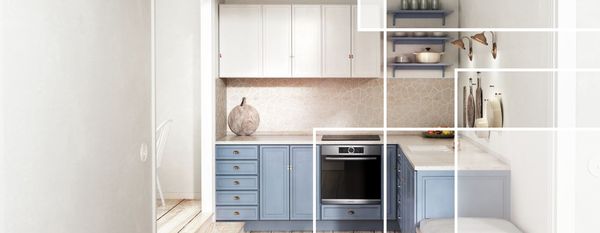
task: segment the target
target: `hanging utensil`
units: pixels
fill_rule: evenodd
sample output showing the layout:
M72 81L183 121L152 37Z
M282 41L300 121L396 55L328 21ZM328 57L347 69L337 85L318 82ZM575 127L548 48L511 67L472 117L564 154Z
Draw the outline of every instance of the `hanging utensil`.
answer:
M467 112L468 126L470 127L474 127L475 119L475 102L473 94L473 89L471 85L469 89L470 91L467 101Z
M467 102L466 104L467 96L467 90L466 86L463 86L463 93L462 97L463 97L462 101L463 105L463 122L462 126L466 128L467 126L468 128L467 121Z
M475 98L475 117L476 119L484 117L483 116L483 95L481 85L481 78L480 76L481 72L477 72L477 84Z

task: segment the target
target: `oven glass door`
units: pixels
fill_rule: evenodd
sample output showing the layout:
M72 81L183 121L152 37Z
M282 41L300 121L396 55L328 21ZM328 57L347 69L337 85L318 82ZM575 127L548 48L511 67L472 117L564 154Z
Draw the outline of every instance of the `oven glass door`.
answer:
M323 204L377 204L381 203L381 156L323 156L321 158L321 200Z

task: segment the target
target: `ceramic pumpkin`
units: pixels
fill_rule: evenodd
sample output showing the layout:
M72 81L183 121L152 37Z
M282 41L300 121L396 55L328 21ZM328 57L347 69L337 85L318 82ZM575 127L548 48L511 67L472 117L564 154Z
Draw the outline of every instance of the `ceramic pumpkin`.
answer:
M229 114L228 119L228 126L232 132L239 136L248 136L255 132L259 126L260 120L259 115L256 109L250 105L245 103L247 98L243 97L241 104L233 108Z

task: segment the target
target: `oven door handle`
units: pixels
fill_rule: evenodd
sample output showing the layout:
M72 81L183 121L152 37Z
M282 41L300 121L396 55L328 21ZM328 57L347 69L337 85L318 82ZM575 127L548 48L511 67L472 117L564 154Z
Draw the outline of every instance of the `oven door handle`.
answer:
M334 160L341 161L345 160L358 161L373 160L377 160L377 157L327 157L324 159L329 160Z

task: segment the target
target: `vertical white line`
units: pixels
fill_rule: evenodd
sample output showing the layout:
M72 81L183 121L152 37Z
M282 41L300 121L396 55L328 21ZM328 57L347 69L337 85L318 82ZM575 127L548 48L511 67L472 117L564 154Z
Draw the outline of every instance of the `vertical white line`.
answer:
M151 5L150 10L151 21L150 22L150 37L151 47L150 49L151 63L151 108L151 166L152 185L151 203L150 203L152 211L151 216L152 228L152 232L156 233L157 229L156 222L156 200L156 177L157 173L156 168L156 123L156 11L156 0L149 1Z
M317 130L313 127L312 140L312 153L313 157L312 164L312 206L313 213L312 222L313 233L317 233L317 199L317 159L320 159L318 155L317 154L316 134Z
M383 33L382 44L383 42L383 66L382 70L383 74L383 136L383 162L384 160L383 167L383 228L383 232L387 232L388 227L387 224L387 213L388 205L393 204L395 205L395 203L387 203L388 197L387 198L388 192L387 181L389 172L387 168L388 159L387 146L388 142L387 141L388 127L387 116L388 112L387 105L388 101L387 94L387 86L388 82L387 77L387 42L387 29ZM387 28L387 0L384 0L382 8L382 21L380 25L384 28Z
M454 129L455 133L454 144L454 232L458 232L458 174L458 148L459 144L458 142L459 138L458 123L458 93L461 93L458 89L458 84L459 78L458 73L459 73L457 69L455 69L454 74ZM467 126L462 126L465 127Z

